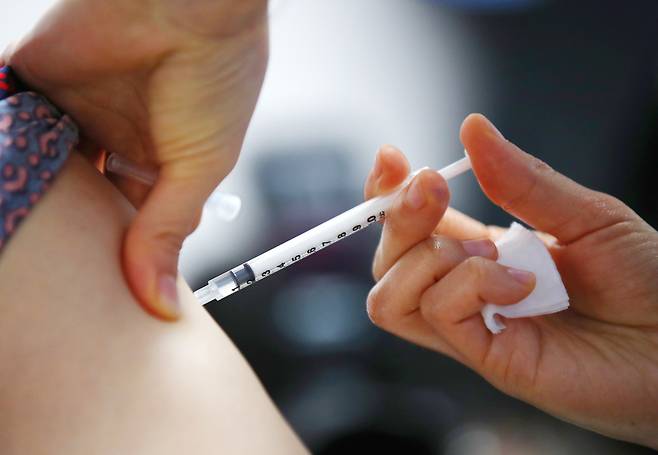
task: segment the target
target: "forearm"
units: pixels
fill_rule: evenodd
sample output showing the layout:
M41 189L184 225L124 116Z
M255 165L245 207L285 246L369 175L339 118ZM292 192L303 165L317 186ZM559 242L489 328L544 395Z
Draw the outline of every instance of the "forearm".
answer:
M119 262L121 238L134 213L132 207L99 175L78 156L73 156L51 189L0 254L0 426L0 452L4 454L81 453L296 453L304 450L271 403L252 371L232 344L197 303L181 279L179 292L183 297L183 319L177 323L165 323L148 316L134 300L124 282Z

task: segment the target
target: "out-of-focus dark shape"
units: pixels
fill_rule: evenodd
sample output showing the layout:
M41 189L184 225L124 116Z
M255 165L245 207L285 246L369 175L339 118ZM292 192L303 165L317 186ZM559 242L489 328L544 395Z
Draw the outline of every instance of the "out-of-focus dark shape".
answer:
M473 39L468 50L471 54L472 68L479 76L466 110L485 112L508 138L582 184L618 196L653 225L658 225L657 190L653 183L658 161L656 152L658 94L658 2L651 0L636 0L631 8L624 2L583 0L577 2L553 1L544 8L534 9L522 14L459 14L459 20ZM500 212L486 209L488 221L505 224L509 219ZM482 197L480 204L484 209L491 205Z
M435 4L438 6L449 6L478 11L506 12L520 10L532 7L543 5L551 0L423 0Z
M353 361L321 370L310 376L306 382L298 385L297 392L284 401L292 425L297 428L318 454L397 453L430 454L440 453L444 438L448 430L459 418L459 405L455 403L438 388L423 387L418 385L381 383L374 379L358 362ZM307 419L312 414L314 419Z
M300 280L292 282L274 297L272 309L272 320L279 333L280 345L283 349L291 349L291 344L299 350L317 354L323 351L352 351L362 349L367 344L373 341L369 334L370 323L362 316L363 308L354 302L363 301L369 290L369 286L362 280L354 279L351 275L337 274L314 274L310 277L302 276Z

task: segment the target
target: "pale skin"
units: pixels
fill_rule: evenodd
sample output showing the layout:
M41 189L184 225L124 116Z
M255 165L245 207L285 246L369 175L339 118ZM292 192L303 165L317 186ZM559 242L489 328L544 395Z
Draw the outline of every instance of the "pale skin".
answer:
M135 213L127 201L81 159L74 154L55 184L0 255L0 399L0 452L9 454L88 453L306 453L274 407L244 360L217 326L195 302L189 289L179 280L183 317L178 324L162 324L140 311L125 282L118 263L121 238ZM559 238L592 222L602 223L566 246L551 249L572 297L572 310L557 316L507 321L507 331L495 337L486 332L478 313L483 301L512 304L530 291L533 282L522 284L505 270L486 259L468 259L479 244L481 256L496 257L490 241L464 244L463 239L492 237L492 229L453 211L442 217L449 196L444 181L425 171L418 179L423 188L422 206L415 210L400 200L389 214L374 268L378 283L369 300L369 312L378 325L419 344L453 356L484 376L500 389L570 421L615 437L655 446L656 372L655 283L656 233L618 201L583 189L551 172L494 135L481 117L470 117L461 133L487 194L525 220L532 211L527 201L539 204L544 193L554 200L574 194L596 196L592 211L607 208L599 218L590 211L585 218L560 219L557 212L543 220L559 223L553 226L538 224ZM408 170L403 155L388 148L379 153L380 176L368 179L367 195L382 192L398 183ZM501 186L482 151L515 170L519 181L538 181L533 192ZM592 301L580 277L588 278L581 262L591 256L602 262L600 274L613 267ZM507 204L505 195L516 193L534 198ZM390 279L405 284L404 295L391 287L382 292ZM583 240L589 255L567 251ZM545 188L542 176L559 179L558 186ZM610 301L605 292L625 293ZM625 320L614 306L623 303ZM440 232L439 243L425 240ZM613 255L614 267L604 261L607 255Z
M159 177L152 190L128 179L114 178L118 187L139 210L130 225L123 246L123 270L134 294L148 312L170 321L181 316L175 279L180 248L185 237L196 227L205 200L235 164L260 90L268 59L267 0L60 0L24 38L5 51L4 59L28 85L46 96L76 121L84 133L83 152L94 157L100 149L121 154L143 165L159 169Z
M536 318L504 320L507 327L500 335L492 335L484 325L479 311L485 303L514 304L531 292L535 277L495 264L496 250L493 241L502 229L487 226L448 207L449 192L444 180L434 172L422 172L408 190L404 190L387 217L373 264L373 273L377 283L368 297L368 313L378 326L408 340L447 355L476 371L500 390L561 418L606 435L658 448L658 233L618 199L581 187L507 141L482 115L470 115L462 125L461 138L472 159L475 174L484 192L493 202L548 236L549 248L570 295L571 309L558 314ZM366 199L382 194L399 184L409 171L403 153L391 147L383 147L365 186Z
M115 183L140 211L123 219L117 208L126 202L115 197L100 200L119 221L91 212L111 230L113 251L73 230L70 238L63 228L59 237L74 246L52 252L75 259L74 264L91 264L89 283L107 286L97 306L86 304L90 292L79 277L54 259L40 272L47 286L30 291L28 278L43 257L18 254L32 223L28 222L0 259L0 292L13 291L0 299L8 313L0 323L2 365L16 365L18 373L2 375L0 399L9 403L7 420L22 414L56 431L44 431L42 440L12 419L16 444L42 444L72 435L71 419L47 419L38 399L42 384L29 382L74 358L118 361L107 373L123 393L146 393L136 404L161 416L148 386L120 389L122 367L147 368L145 384L180 377L166 365L150 362L147 352L121 344L96 354L86 342L92 335L116 336L117 342L153 349L152 331L183 330L205 316L182 322L183 329L152 326L142 334L145 319L122 303L137 301L155 315L172 320L195 313L188 290L176 283L177 256L183 239L195 226L204 200L235 163L261 85L267 60L266 1L262 0L138 0L61 0L27 37L3 55L29 85L47 95L82 126L88 155L101 147L160 169L160 176L153 190L119 179ZM447 208L448 192L441 179L427 172L417 178L422 190L408 207L400 202L390 215L373 265L377 283L367 305L374 322L393 333L456 358L503 390L560 417L603 433L656 447L658 397L657 232L616 199L583 188L521 154L478 117L471 117L464 125L461 138L473 157L475 173L489 198L534 227L557 238L558 244L550 247L571 297L572 309L559 315L507 322L506 332L494 337L486 331L478 314L483 302L514 303L531 291L534 278L493 264L497 252L489 240L500 232ZM370 177L365 191L369 198L398 184L408 171L403 155L388 149L379 154L379 175ZM91 436L75 439L82 444L109 439L103 428L123 436L116 441L135 440L133 421L119 412L127 426L98 416L75 423ZM50 399L78 400L79 396L64 386L75 376L66 378L40 396L49 407ZM117 402L110 383L96 382L100 403L115 409ZM60 327L70 350L42 354L41 346L58 346L49 330ZM26 288L29 299L52 307L25 314ZM24 411L7 391L31 386L21 397ZM219 352L235 352L219 333ZM144 438L165 451L174 447L154 438ZM46 230L35 237L53 249ZM21 328L34 326L39 336L27 336ZM118 276L120 250L126 282ZM119 293L114 310L105 297ZM76 362L70 374L89 372ZM159 428L167 429L180 424L166 419ZM63 301L72 306L79 314L61 310ZM80 196L72 190L63 205ZM63 410L65 401L54 401L54 409ZM122 245L119 232L128 225ZM84 318L69 331L68 323ZM485 239L481 242L461 243L467 239ZM127 353L128 364L116 360ZM516 176L503 182L500 174ZM227 372L215 371L222 381Z
M308 453L276 409L243 357L194 297L182 279L177 279L183 317L177 324L166 324L143 313L126 283L120 267L121 240L136 212L120 193L81 157L73 155L52 187L1 252L0 263L0 453L7 455L77 454L183 454L252 453L301 454Z

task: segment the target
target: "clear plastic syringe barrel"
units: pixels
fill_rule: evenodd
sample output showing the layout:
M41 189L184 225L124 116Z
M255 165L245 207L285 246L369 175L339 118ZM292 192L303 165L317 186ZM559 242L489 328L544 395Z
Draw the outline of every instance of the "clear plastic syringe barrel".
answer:
M242 288L242 284L247 285L254 282L254 275L250 267L246 263L220 275L210 280L206 286L194 292L195 297L203 306L213 300L220 300L236 292Z

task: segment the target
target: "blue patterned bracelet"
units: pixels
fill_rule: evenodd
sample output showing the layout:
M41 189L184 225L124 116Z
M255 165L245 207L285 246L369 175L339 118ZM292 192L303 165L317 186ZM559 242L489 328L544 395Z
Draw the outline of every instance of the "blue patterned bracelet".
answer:
M25 89L9 67L0 67L0 251L21 222L48 189L63 166L72 149L78 144L78 128L67 115L62 115L46 98Z

